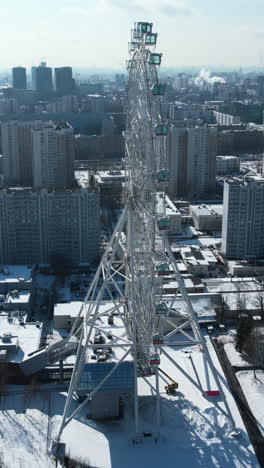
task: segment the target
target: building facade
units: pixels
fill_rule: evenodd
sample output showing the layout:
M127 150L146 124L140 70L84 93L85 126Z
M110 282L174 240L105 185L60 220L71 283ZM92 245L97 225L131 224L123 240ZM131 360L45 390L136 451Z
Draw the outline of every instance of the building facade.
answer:
M99 226L100 208L100 199L99 190L95 186L88 189L63 190L49 191L45 189L35 190L22 188L14 189L5 189L0 191L0 263L5 264L23 264L50 263L53 257L58 255L75 264L82 262L92 262L98 257L100 232Z
M60 121L58 122L51 122L44 127L32 130L33 165L33 184L35 188L46 188L50 189L57 188L71 188L74 181L74 160L75 156L74 141L74 130L67 122Z
M55 68L55 82L56 92L62 95L66 95L71 93L73 89L72 67L58 67L60 68Z
M185 197L191 200L207 198L213 196L215 192L217 140L217 132L216 128L205 127L183 128L171 127L168 139L168 154L170 173L171 177L169 190L171 196Z
M73 174L74 142L73 130L68 124L61 122L58 124L52 121L42 121L37 120L28 122L8 121L1 124L4 181L5 185L12 185L33 186L33 178L38 182L40 187L45 187L41 182L46 179L49 182L47 188L60 186L71 187ZM52 185L50 179L54 180L57 171L60 171L61 180L59 184ZM37 137L33 146L33 130L40 136L39 147L36 143ZM38 170L42 172L42 177L38 174Z
M39 66L35 67L32 67L32 89L40 93L48 93L52 91L52 68L46 66L46 62L42 62Z
M235 178L224 183L223 223L222 228L222 252L228 258L242 259L259 258L264 257L264 178L257 176L243 178Z
M240 159L239 157L226 155L227 156L220 156L220 155L216 157L216 172L218 175L222 175L235 173L239 173L240 171Z
M5 185L18 185L31 186L33 182L32 157L32 129L44 126L44 122L38 121L24 122L12 121L8 121L1 124L2 143L3 163L3 172Z
M13 68L12 69L12 80L13 88L18 89L27 89L26 69L27 68L21 67L15 67Z

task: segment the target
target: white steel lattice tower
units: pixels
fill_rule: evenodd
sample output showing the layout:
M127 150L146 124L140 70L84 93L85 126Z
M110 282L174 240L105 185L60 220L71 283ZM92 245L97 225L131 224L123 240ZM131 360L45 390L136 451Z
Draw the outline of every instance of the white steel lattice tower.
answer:
M168 125L162 118L160 112L160 103L166 87L158 81L157 70L161 62L161 54L154 52L158 34L152 32L152 23L136 23L132 32L132 41L129 45L130 58L126 64L129 72L126 133L126 172L125 207L113 234L77 317L68 338L50 348L51 362L77 350L76 359L68 392L59 438L64 428L71 420L93 397L113 375L119 366L128 358L133 358L134 366L134 411L136 440L140 439L140 420L138 400L138 378L145 378L149 375L156 375L156 432L158 438L160 421L159 369L160 355L177 365L168 352L165 346L199 345L213 372L215 381L221 390L221 385L210 358L194 312L167 237L171 222L165 213L165 191L169 181L169 175L166 157L166 139L168 132ZM96 339L92 339L95 333L107 334L102 325L105 315L112 324L113 317L117 316L121 319L125 333L122 337L112 333L113 340L111 346L115 351L115 357L109 370L87 395L75 410L70 414L70 406L75 394L78 390L84 367L91 357L92 352L109 348L105 341L98 343ZM162 294L163 288L162 277L169 269L179 285L175 295L166 301ZM179 320L173 321L171 317L175 312L173 304L179 292L185 305L183 310L177 311ZM101 303L107 297L111 304L108 309L101 312ZM164 326L167 321L174 329L166 335ZM232 418L223 393L228 417ZM121 244L126 247L120 249Z

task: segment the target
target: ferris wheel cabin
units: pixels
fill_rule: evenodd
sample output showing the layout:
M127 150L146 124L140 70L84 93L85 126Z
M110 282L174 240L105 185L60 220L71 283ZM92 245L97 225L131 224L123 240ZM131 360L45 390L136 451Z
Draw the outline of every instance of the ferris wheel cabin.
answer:
M150 33L152 32L152 29L153 23L143 22L139 22L135 24L135 30L139 31L143 34Z
M161 63L162 54L160 53L151 53L149 57L149 62L150 64L159 66Z
M165 95L166 85L164 84L155 84L152 89L152 92L154 96L163 96Z
M146 45L150 45L151 46L156 45L157 41L157 38L158 34L156 33L147 33L145 36L145 43Z
M159 315L166 315L168 310L168 308L165 302L162 302L156 305L156 314Z
M139 45L138 42L130 42L129 45L129 51L132 52L137 49L138 49Z
M126 65L128 72L133 68L135 68L135 62L134 64L133 60L127 60L126 63Z
M135 29L136 30L132 30L132 39L137 40L139 40L143 38L143 34L142 32Z
M169 128L168 125L164 124L160 124L155 127L155 132L156 136L167 136L169 132Z
M169 182L170 180L170 174L168 170L164 169L157 172L156 177L158 182L162 183L163 182Z
M160 231L169 231L170 229L170 219L169 217L166 217L159 219L157 222L158 227Z
M151 355L149 360L149 364L152 365L159 365L160 363L160 358L159 354L156 353L156 354Z
M157 272L158 276L162 276L169 275L171 273L170 268L168 264L161 264L157 266Z
M159 334L155 334L153 337L153 344L155 345L162 344L164 343L164 339L163 335Z

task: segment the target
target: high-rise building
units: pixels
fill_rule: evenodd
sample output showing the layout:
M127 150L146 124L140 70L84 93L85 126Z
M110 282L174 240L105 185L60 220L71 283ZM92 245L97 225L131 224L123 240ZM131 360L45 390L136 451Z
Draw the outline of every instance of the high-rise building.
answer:
M22 67L14 67L12 70L12 78L13 88L18 89L26 89L27 87L26 72L26 68Z
M217 129L205 127L183 128L171 127L168 139L168 154L170 173L171 177L169 191L171 196L185 197L192 200L206 198L213 196L215 191L216 169L217 137Z
M79 107L78 98L77 96L73 95L66 95L61 98L62 108L62 112L67 112L65 113L72 112L78 112Z
M197 127L188 129L187 171L187 190L188 198L195 199L199 199L213 195L214 195L216 183L216 165L217 143L217 131L215 128L201 127Z
M75 157L74 138L74 130L67 122L60 121L58 122L50 122L49 126L46 125L45 128L40 128L32 130L33 144L33 184L35 188L72 188L74 180L74 161Z
M170 132L168 138L168 153L170 172L170 178L169 193L173 196L187 197L187 187L186 183L187 179L187 143L188 141L186 128L171 127Z
M41 64L40 65L36 67L32 67L32 89L40 93L48 93L52 91L52 68L46 66L46 62L41 62Z
M32 129L43 127L46 123L39 121L23 122L13 121L9 121L1 124L3 164L4 185L16 185L31 186L33 182L32 159Z
M257 176L251 176L246 178L234 178L224 182L224 188L223 218L222 233L222 252L226 257L239 259L260 258L264 256L264 178Z
M115 122L113 117L109 115L104 119L102 121L102 135L105 136L113 136L115 132Z
M264 96L264 76L262 75L263 76L258 76L257 79L257 96L261 98L263 98Z
M17 99L13 98L3 98L5 99L0 99L0 114L12 114L17 112L18 108L18 104Z
M36 190L21 188L0 190L0 263L5 264L21 264L50 263L53 257L58 255L66 261L77 264L83 262L92 262L98 257L100 232L99 228L100 208L100 195L97 187L93 185L88 189L65 190L61 191Z
M55 68L55 85L57 93L61 94L62 95L66 95L72 93L73 87L72 67L62 67L58 68Z

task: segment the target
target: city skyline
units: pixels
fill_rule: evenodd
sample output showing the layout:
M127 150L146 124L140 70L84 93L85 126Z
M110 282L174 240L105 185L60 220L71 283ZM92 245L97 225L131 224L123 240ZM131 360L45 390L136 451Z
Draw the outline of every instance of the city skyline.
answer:
M8 47L2 47L0 68L4 69L19 65L30 67L44 60L51 66L71 65L75 67L104 68L123 69L127 53L128 32L132 21L152 21L160 34L159 50L166 53L163 63L164 67L183 66L216 66L221 64L234 67L245 66L263 66L264 38L261 21L264 10L264 4L259 0L233 0L232 5L226 0L222 0L221 5L207 0L201 0L198 6L196 0L175 1L145 0L143 8L138 0L99 0L95 3L82 0L62 0L55 5L51 0L41 3L28 0L26 10L23 4L16 0L11 5L6 3L1 8L2 25L0 34L1 44L8 42Z

